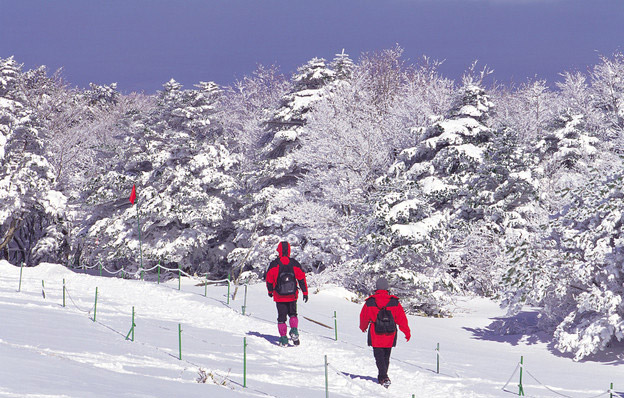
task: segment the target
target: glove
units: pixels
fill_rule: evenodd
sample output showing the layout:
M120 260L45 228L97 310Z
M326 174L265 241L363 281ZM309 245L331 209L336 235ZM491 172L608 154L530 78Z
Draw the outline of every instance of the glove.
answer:
M406 334L405 336L406 340L406 342L410 342L409 341L411 337L411 336L410 334Z
M308 295L306 294L307 295L303 295L303 299L304 303L307 303L308 301Z
M273 292L268 292L268 296L271 297L273 297Z

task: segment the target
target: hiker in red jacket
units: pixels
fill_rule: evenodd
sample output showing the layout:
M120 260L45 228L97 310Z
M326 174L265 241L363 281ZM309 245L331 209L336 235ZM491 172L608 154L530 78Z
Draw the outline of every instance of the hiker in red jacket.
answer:
M297 310L298 286L303 294L303 301L308 302L308 292L305 274L297 260L290 258L290 247L289 243L284 241L279 243L277 250L279 257L273 260L269 266L266 275L266 284L269 297L272 297L276 304L278 315L278 330L280 335L279 346L288 346L288 342L286 320L287 314L289 318L290 334L294 345L299 345L299 340Z
M387 374L392 347L396 346L397 334L396 325L403 332L407 341L409 341L411 334L407 318L398 298L388 293L389 285L388 280L382 277L376 281L376 290L374 294L367 298L360 314L360 328L364 333L368 328L368 345L373 347L373 351L378 371L378 382L388 389L390 384L390 380ZM385 311L379 312L385 308L391 313L392 317ZM386 329L378 333L375 329Z

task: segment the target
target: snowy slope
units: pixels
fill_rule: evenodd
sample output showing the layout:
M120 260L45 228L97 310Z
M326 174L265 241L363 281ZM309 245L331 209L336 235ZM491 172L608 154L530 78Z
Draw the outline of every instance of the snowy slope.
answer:
M522 354L525 362L524 389L527 396L544 397L589 397L605 393L611 382L622 391L624 385L623 356L605 354L600 362L574 362L569 358L553 354L546 343L514 335L501 336L490 331L502 313L496 304L483 299L458 301L459 311L454 318L444 319L409 317L413 338L408 344L401 335L394 351L389 373L393 383L388 391L374 383L376 372L372 352L358 328L360 305L351 301L352 295L339 287L311 285L310 302L299 304L302 345L298 347L281 348L276 345L275 307L262 284L248 286L246 315L241 314L245 289L240 288L235 300L227 304L227 286L211 285L206 289L190 278L182 278L180 291L177 279L162 283L99 277L74 272L59 265L43 264L34 268L24 268L22 282L19 287L20 269L2 261L0 267L0 397L264 397L322 397L325 393L325 354L330 365L328 375L329 397L517 397L518 372L514 375L505 392L503 388L513 373ZM247 342L247 387L243 387L243 337ZM135 341L125 340L130 328L133 305L136 311ZM335 310L338 323L338 342L332 330L307 320L303 316L333 327ZM440 343L442 358L440 374L436 374L435 346ZM516 322L532 322L534 315L529 309L517 318ZM96 323L92 318L96 286L98 290ZM182 361L179 357L178 323L182 330ZM63 278L67 287L66 307L62 306ZM208 376L207 383L197 383L202 371ZM529 375L534 376L557 393L547 390ZM42 279L45 284L45 299L42 295Z

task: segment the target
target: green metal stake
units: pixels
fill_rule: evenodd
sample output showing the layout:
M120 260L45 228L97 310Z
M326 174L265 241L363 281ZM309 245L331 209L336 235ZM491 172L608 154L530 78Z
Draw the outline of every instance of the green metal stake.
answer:
M123 267L122 266L121 273L121 278L123 279L125 278L124 271Z
M336 311L334 311L334 315L335 325L334 329L335 331L335 340L338 341L337 324L337 315Z
M161 268L160 263L161 265L161 261L159 259L158 268L157 266L158 272L158 284L160 284L160 280Z
M244 305L242 307L242 315L245 315L246 305L247 294L247 290L248 286L246 284L245 286L245 290L244 301Z
M523 366L523 356L521 356L520 367L520 374L519 387L519 391L518 395L521 396L525 396L522 384Z
M98 293L98 289L96 286L95 297L94 311L93 322L97 321L96 320L97 302Z
M66 305L65 298L65 293L66 289L65 284L65 279L63 279L63 307L67 306Z
M243 374L243 387L246 388L246 348L247 348L246 337L244 337L244 360L243 367L244 365Z
M180 264L178 264L179 276L179 290L181 290L181 273Z
M132 335L131 341L134 341L134 330L136 325L135 322L135 308L133 305L132 310L132 325L130 330L126 337L126 340L128 340L131 334L131 337Z
M231 304L230 303L230 292L231 278L229 274L228 275L228 284L227 301L227 305Z
M182 360L182 342L181 335L182 333L181 324L179 324L179 359Z
M18 292L22 291L21 290L22 275L23 269L23 261L19 262L21 263L20 272L20 279L19 281Z
M439 353L440 349L440 345L441 344L437 343L436 353L437 361L436 373L440 374L439 373L440 363L440 358Z
M610 383L610 387L609 391L610 395L610 398L613 398L613 383Z
M102 263L100 258L99 263L99 276L102 276Z
M326 398L330 397L329 396L328 383L328 366L327 355L324 356L325 378L325 386Z

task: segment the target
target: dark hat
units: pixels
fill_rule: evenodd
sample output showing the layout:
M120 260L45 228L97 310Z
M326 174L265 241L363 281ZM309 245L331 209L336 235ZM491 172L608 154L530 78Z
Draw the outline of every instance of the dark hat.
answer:
M389 288L389 283L387 279L383 277L380 277L376 282L376 290L388 290Z

